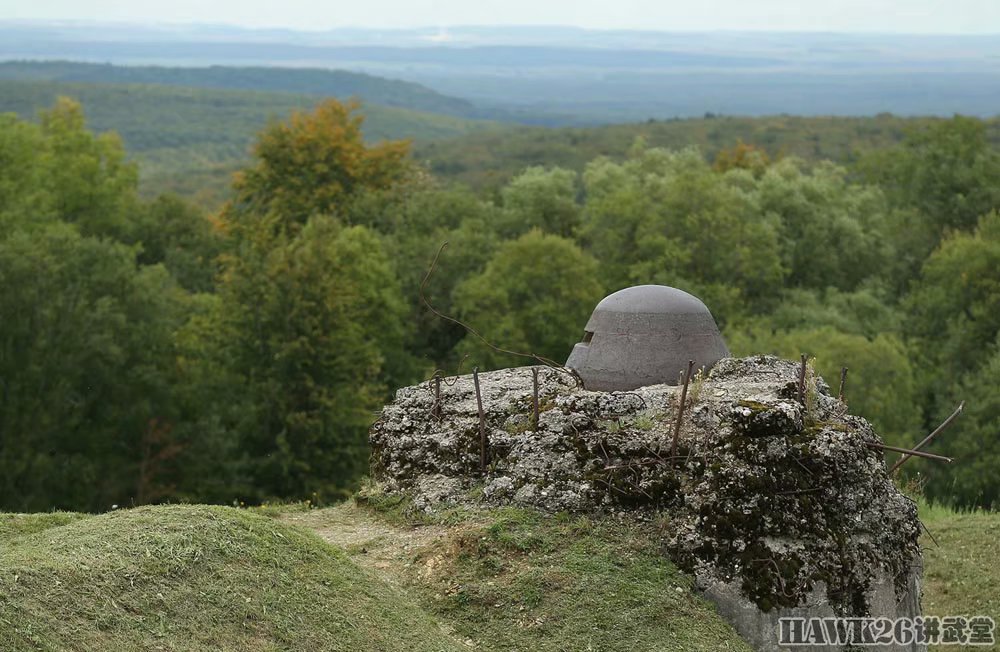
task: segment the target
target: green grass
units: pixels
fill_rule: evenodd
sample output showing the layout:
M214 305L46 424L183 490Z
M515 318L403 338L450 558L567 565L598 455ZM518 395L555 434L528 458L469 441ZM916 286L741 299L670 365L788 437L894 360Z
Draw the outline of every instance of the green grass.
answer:
M51 512L53 513L20 514L0 513L0 543L4 544L16 537L21 535L32 534L63 525L85 518L87 515L71 512Z
M668 562L655 543L660 540L646 528L578 517L552 518L517 510L505 510L491 517L491 522L463 533L452 542L452 556L442 562L448 570L429 583L426 592L445 596L434 602L436 614L450 622L459 633L492 650L645 650L720 649L741 650L748 648L708 604L692 595L690 580Z
M35 517L5 517L0 558L0 650L177 650L387 650L428 651L462 649L425 613L404 596L350 561L346 555L308 532L241 509L200 506L143 507L84 518L58 514Z
M413 512L406 501L369 492L358 502L318 510L304 504L242 510L203 506L146 507L92 516L69 513L0 515L0 650L84 650L97 652L127 650L482 650L486 652L580 650L750 650L708 604L691 590L691 580L663 556L661 525L565 514L549 516L526 510L471 511L451 508L433 516ZM925 535L925 614L1000 616L1000 572L993 560L1000 556L1000 513L959 513L921 502L921 516L938 544Z
M924 591L922 606L925 614L937 616L983 615L990 616L1000 624L1000 565L996 564L1000 556L1000 514L982 511L956 512L939 505L930 505L921 501L919 505L920 516L931 535L925 534L921 542L924 550ZM1000 649L999 645L988 649Z
M529 510L507 509L485 512L446 511L436 518L416 513L407 520L406 503L377 497L358 506L346 505L295 515L293 522L313 528L335 543L341 532L356 532L377 523L369 534L354 538L346 549L362 563L368 558L411 593L419 604L477 649L493 651L629 650L750 650L747 644L721 619L710 604L693 593L690 580L667 559L661 548L663 537L657 525L571 515L546 516Z

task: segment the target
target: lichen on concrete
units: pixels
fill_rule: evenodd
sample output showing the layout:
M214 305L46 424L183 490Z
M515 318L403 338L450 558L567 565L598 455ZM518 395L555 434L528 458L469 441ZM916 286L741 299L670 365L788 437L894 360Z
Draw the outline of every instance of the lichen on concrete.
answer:
M915 505L895 488L886 472L882 453L867 445L881 441L867 421L848 413L821 379L810 376L807 404L798 402L799 364L766 356L720 360L688 397L674 458L671 453L681 388L667 385L645 386L629 392L594 392L581 389L573 376L560 369L539 368L539 402L543 407L535 424L532 408L532 376L530 367L507 369L479 374L490 453L488 467L480 469L478 415L472 376L460 376L443 383L438 417L432 383L400 389L370 431L373 475L386 491L409 494L420 509L432 510L443 504L531 506L546 511L612 512L638 518L664 517L664 548L680 566L692 573L707 593L736 593L763 614L784 612L819 602L832 614L851 616L869 615L886 600L878 594L887 582L900 605L914 589L914 569L919 566L918 523Z

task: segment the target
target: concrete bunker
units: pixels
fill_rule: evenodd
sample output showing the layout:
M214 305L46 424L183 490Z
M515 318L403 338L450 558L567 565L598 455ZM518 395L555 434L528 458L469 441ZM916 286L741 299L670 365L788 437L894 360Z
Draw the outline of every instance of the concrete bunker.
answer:
M921 572L920 527L915 504L894 486L878 447L881 441L867 420L849 413L847 407L815 373L804 377L799 363L766 356L731 358L708 308L689 293L663 286L640 286L616 292L600 302L567 363L585 383L558 367L524 367L457 376L435 388L434 380L399 390L370 430L372 476L381 491L409 496L415 508L432 511L447 503L479 507L522 506L548 512L575 511L641 519L663 515L663 551L695 579L695 586L757 651L778 652L781 618L911 618L920 615ZM690 359L705 370L684 400L676 381ZM927 646L915 642L882 648L899 652L923 652ZM678 440L677 457L668 455L673 437ZM850 646L828 645L809 649L846 650ZM481 462L483 449L488 449L489 464Z
M565 365L579 373L586 389L596 391L626 391L654 384L676 384L692 359L696 369L709 369L719 360L730 355L710 310L696 297L679 289L660 285L641 285L617 291L599 302L586 325L583 340L575 346Z

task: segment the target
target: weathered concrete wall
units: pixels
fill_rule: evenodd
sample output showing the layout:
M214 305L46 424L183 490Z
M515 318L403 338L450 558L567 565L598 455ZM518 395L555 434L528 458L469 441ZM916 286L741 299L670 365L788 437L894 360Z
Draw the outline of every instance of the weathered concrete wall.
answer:
M740 633L761 650L771 649L777 618L786 615L890 616L919 614L919 525L914 504L898 492L887 475L882 453L867 444L881 441L864 419L850 415L819 378L809 378L805 406L797 401L798 364L764 356L720 361L707 377L692 381L675 459L669 455L681 388L658 384L628 392L593 392L580 389L572 376L557 369L540 368L539 423L532 421L532 369L518 368L480 374L490 454L489 467L480 470L478 416L472 377L462 376L441 384L442 401L436 407L432 383L401 389L371 430L373 477L389 491L410 493L418 507L430 510L443 503L531 506L543 510L605 511L636 518L665 517L664 551L688 571Z
M696 577L697 586L704 596L713 602L721 616L746 640L757 650L764 652L790 652L806 650L821 652L838 652L850 647L839 645L784 646L779 644L781 618L826 618L846 615L833 607L827 596L828 587L820 580L796 607L777 607L765 612L743 595L738 581L724 582L711 577ZM866 593L869 605L866 615L877 618L911 618L921 613L920 604L922 577L922 565L918 556L913 561L900 592L894 579L884 569L877 570ZM924 652L928 646L915 643L911 645L881 645L874 649L887 652Z

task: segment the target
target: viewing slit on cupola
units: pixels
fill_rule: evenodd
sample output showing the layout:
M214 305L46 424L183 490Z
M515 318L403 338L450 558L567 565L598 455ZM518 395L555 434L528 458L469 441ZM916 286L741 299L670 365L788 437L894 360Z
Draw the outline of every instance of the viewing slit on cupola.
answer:
M586 389L602 391L625 391L656 384L676 384L692 359L696 369L709 369L719 360L729 356L729 351L709 310L701 300L679 289L658 285L643 285L623 289L608 296L597 305L585 327L584 337L573 349L566 364L580 375Z

